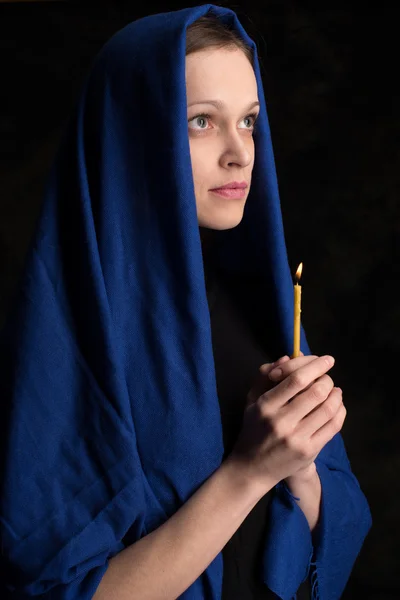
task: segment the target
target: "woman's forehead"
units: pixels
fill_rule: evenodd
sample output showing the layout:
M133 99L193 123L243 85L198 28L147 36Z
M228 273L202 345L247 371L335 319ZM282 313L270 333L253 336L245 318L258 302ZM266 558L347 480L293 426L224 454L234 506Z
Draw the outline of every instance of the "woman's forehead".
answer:
M253 68L245 55L241 50L229 51L215 48L213 52L208 50L195 53L186 57L186 82L188 98L188 104L203 103L208 100L220 101L215 107L220 110L224 109L228 99L231 104L236 98L241 104L254 102L258 99L257 90L257 83Z

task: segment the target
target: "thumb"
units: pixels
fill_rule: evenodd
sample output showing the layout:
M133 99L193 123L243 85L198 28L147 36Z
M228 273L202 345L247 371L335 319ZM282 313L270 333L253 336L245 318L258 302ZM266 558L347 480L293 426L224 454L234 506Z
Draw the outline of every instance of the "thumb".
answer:
M266 363L262 364L259 368L259 373L254 382L253 386L247 395L245 404L245 408L256 402L261 394L265 393L266 389L266 382L267 384L267 388L271 386L271 382L265 378L271 370L275 367L291 359L286 355L271 363Z
M262 364L259 368L260 374L265 375L269 373L269 371L290 359L288 355L285 355L274 362L270 363L266 363Z
M259 368L260 373L264 375L269 373L269 371L290 359L289 355L284 355L284 356L280 358L276 361L272 363L266 363L262 364ZM304 356L304 354L301 350L299 353L300 356Z

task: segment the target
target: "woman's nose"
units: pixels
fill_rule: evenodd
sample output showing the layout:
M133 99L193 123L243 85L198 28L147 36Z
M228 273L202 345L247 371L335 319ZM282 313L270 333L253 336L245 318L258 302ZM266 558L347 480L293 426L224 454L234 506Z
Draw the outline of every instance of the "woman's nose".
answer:
M225 165L229 165L233 163L238 165L242 167L248 166L250 164L252 157L250 150L244 139L243 140L239 133L230 136L226 143L225 150L223 154L222 159Z

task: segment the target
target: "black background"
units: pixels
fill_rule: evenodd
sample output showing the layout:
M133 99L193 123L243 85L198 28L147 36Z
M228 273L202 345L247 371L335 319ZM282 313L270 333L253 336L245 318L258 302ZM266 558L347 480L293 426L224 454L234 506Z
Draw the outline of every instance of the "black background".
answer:
M245 28L258 44L277 166L288 253L292 272L303 261L302 319L313 354L335 355L336 363L330 374L341 389L348 414L342 433L354 471L371 506L374 524L357 560L343 598L361 597L382 600L399 598L399 489L400 461L399 438L399 337L400 333L399 272L399 237L400 129L398 79L399 39L396 4L370 2L368 7L349 2L263 1L261 10L255 2L219 3L236 11ZM61 135L95 55L115 32L140 16L192 6L199 3L149 3L134 8L134 2L47 2L0 3L0 320L4 321L41 204L44 183Z

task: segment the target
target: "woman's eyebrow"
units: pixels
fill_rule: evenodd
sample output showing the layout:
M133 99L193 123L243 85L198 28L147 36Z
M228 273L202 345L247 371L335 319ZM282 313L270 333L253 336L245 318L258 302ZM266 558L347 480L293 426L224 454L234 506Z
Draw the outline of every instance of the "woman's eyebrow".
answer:
M225 105L222 101L218 100L203 100L199 101L196 101L191 103L187 106L188 108L196 104L210 104L221 110L225 107ZM247 110L249 110L256 106L260 106L260 104L258 101L254 101L248 106Z

